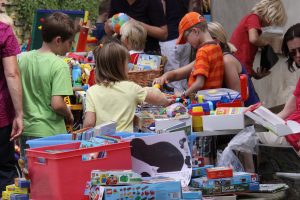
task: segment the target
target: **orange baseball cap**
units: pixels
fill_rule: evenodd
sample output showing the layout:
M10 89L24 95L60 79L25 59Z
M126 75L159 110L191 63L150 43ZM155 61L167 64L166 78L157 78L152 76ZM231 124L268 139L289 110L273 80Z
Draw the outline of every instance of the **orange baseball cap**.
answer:
M179 24L179 29L178 27L179 32L179 36L176 42L178 44L182 44L186 43L184 36L184 32L193 26L201 22L202 22L206 21L204 17L198 13L196 12L189 12L182 18Z

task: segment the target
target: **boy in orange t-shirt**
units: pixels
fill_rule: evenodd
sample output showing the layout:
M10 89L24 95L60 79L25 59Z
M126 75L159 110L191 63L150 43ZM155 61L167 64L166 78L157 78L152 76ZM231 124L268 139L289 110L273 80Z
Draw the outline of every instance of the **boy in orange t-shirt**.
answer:
M175 70L166 73L153 81L156 84L164 85L163 84L184 79L189 77L188 84L188 88L183 94L184 96L188 96L193 93L195 93L199 90L208 89L220 88L222 86L224 71L224 67L223 56L221 48L212 38L209 33L206 21L204 17L199 14L195 12L190 12L184 16L180 22L179 27L179 36L177 40L177 44L183 44L187 42L193 47L198 49L197 52L195 61L185 66Z
M188 42L192 47L197 48L196 60L193 62L183 67L166 73L162 76L154 80L153 84L158 84L163 85L163 84L188 78L188 89L181 95L186 96L195 93L199 90L208 89L221 88L223 83L224 67L223 56L221 48L213 39L209 33L208 30L207 24L204 17L195 12L190 12L183 17L179 25L179 37L177 40L177 44L182 44ZM204 164L211 164L213 156L215 152L213 137L201 137L200 140L201 146L200 153L204 158Z

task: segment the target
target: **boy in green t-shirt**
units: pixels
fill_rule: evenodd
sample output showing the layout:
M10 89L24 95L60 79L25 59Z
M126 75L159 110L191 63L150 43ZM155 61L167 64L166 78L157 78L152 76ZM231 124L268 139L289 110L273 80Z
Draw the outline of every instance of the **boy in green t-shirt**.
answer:
M72 19L68 15L57 12L48 16L43 23L42 32L43 43L40 49L31 51L20 55L19 62L19 67L21 72L23 93L24 117L24 130L21 139L21 148L23 156L26 140L36 138L49 136L66 132L66 129L64 119L66 119L67 124L73 124L73 116L70 110L64 101L64 96L71 95L73 94L69 67L62 58L58 57L57 55L63 56L70 50L76 31L75 25Z

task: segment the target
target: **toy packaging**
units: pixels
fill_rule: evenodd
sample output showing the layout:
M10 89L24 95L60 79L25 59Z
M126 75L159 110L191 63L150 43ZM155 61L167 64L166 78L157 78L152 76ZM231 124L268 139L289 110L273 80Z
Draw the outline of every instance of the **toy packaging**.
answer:
M191 184L192 187L201 189L205 195L210 195L223 193L244 192L254 192L259 190L258 175L253 173L241 172L235 172L232 177L228 178L210 179L206 177L196 178L197 179L192 179Z
M202 90L198 91L197 96L202 95L203 97L203 101L210 101L214 103L215 104L218 102L222 100L223 102L226 101L228 102L233 101L236 99L240 98L240 96L239 92L226 88L217 88L219 89L214 89Z
M206 170L208 168L212 168L215 166L211 165L206 165L202 167L193 168L192 171L192 176L193 178L198 177L202 177L207 175Z
M213 179L224 178L231 177L233 176L233 172L232 168L226 167L216 167L214 168L210 168L206 169L207 173L207 178L209 179Z
M138 174L131 171L107 171L93 170L91 173L91 182L92 186L100 185L104 186L105 185L128 185L140 183L142 182L141 176Z
M202 200L202 192L200 191L189 191L187 192L183 192L182 195L182 200Z
M2 192L2 200L29 200L28 190L30 182L28 180L24 179L22 179L16 178L15 181L20 187L19 187L14 184L6 186L6 190ZM24 188L21 188L22 187Z
M29 200L29 195L27 194L11 194L10 196L10 200Z
M138 199L143 200L181 200L181 186L180 182L173 181L171 182L164 182L149 184L139 184L128 186L92 186L91 192L96 191L98 192L94 196L94 198L90 196L90 199L95 200L103 200L103 196L105 200L119 200L123 199L130 200L134 200Z
M19 187L20 188L29 188L30 186L30 181L24 178L15 178L15 186Z

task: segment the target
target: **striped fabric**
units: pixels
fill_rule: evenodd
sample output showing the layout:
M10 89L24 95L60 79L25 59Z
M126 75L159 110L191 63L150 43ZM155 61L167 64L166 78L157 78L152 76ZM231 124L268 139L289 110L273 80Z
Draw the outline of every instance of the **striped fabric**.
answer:
M193 70L190 75L188 83L189 88L196 80L196 76L200 75L204 76L206 79L205 83L202 89L209 89L220 88L222 87L224 71L224 66L222 50L218 44L206 44L198 49L197 51L195 65Z

